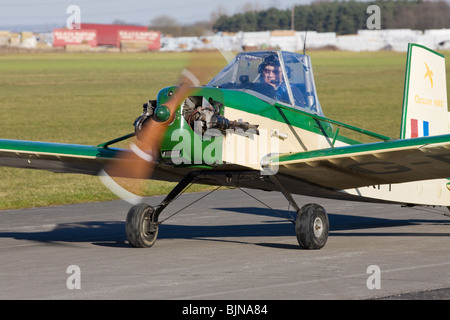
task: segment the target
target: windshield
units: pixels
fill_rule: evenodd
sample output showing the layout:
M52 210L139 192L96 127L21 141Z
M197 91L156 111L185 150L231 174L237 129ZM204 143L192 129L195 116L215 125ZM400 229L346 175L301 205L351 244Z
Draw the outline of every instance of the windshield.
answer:
M245 91L252 94L264 100L270 99L303 110L323 115L316 93L310 60L309 56L300 54L280 51L264 51L260 52L246 52L240 53L215 77L206 86Z

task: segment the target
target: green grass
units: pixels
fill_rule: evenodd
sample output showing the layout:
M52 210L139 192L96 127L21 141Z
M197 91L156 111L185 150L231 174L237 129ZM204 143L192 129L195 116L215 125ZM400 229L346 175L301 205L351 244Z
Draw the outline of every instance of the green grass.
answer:
M186 57L181 55L173 55L165 56L161 54L145 55L95 54L50 54L27 54L8 56L0 56L0 105L3 115L0 121L1 134L2 138L15 138L39 140L45 139L53 141L79 143L96 143L117 136L118 132L130 133L133 119L141 112L141 104L150 98L154 98L160 88L175 83Z
M149 99L154 99L160 88L177 83L178 75L191 56L186 53L131 53L127 54L113 53L29 53L0 55L0 138L58 142L95 145L133 131L132 123L142 110L142 104ZM398 137L399 133L406 53L387 52L363 53L312 51L311 54L319 99L327 117L385 135ZM8 209L82 202L111 200L116 198L96 177L77 175L54 174L49 172L6 168L0 168L0 209ZM167 194L174 184L164 182L152 181L148 184L146 195ZM220 69L224 60L218 62L206 54L201 54L202 63ZM205 187L199 186L194 191L201 190Z
M116 137L133 132L132 122L142 111L142 104L149 99L153 99L161 88L176 83L180 72L187 62L187 54L82 54L46 53L42 54L26 54L0 55L0 138L97 145ZM8 209L117 199L96 177L79 175L64 175L41 171L5 168L0 168L0 209ZM174 184L151 180L146 191L146 195L167 194ZM198 187L192 190L202 189Z
M399 137L402 106L406 54L390 52L362 53L336 52L332 55L327 55L323 52L313 52L312 59L317 89L321 104L327 117L381 134L393 137Z

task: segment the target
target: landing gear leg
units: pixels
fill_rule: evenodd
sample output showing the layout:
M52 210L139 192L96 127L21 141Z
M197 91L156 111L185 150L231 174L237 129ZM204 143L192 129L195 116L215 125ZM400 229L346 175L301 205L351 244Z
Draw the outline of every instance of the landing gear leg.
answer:
M299 207L288 190L284 187L275 175L269 175L271 180L280 190L289 202L297 212L297 217L295 221L295 229L298 242L301 248L306 249L321 249L326 243L328 238L329 228L329 223L328 216L324 208L316 203L308 204L299 209Z
M126 227L125 225L126 236L131 246L139 248L147 248L153 246L157 239L160 223L158 222L159 216L163 209L175 199L185 188L189 184L197 177L198 173L196 172L191 172L185 176L165 198L159 205L154 208L151 206L144 203L137 204L130 208L126 220Z

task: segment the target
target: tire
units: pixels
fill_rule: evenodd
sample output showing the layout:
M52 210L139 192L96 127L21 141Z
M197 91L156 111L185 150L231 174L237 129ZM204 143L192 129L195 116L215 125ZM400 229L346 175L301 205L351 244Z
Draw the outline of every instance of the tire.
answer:
M298 243L302 249L321 249L326 243L328 238L329 228L329 223L328 216L324 208L316 204L307 204L300 209L297 213L297 217L295 226Z
M147 248L152 246L156 241L158 235L159 225L154 223L153 228L151 232L150 230L151 222L158 222L153 220L154 208L146 204L142 203L131 207L127 215L125 228L127 240L128 240L131 246L138 248Z

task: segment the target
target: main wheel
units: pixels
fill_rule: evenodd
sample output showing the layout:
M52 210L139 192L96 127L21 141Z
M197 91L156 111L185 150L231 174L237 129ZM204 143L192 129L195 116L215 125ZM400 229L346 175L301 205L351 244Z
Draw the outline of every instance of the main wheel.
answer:
M326 243L328 238L329 228L329 222L327 214L324 208L316 204L307 204L300 209L297 213L297 217L295 226L297 239L301 248L308 249L321 249Z
M154 208L146 204L143 203L132 206L127 215L125 228L127 240L128 240L131 246L139 248L147 248L152 246L155 242L157 238L158 234L159 226L157 222L158 221L154 221Z

